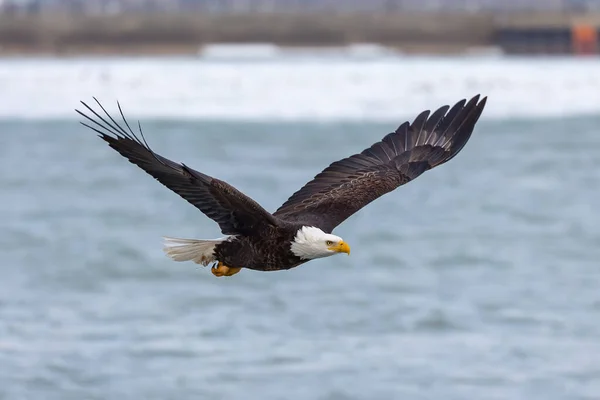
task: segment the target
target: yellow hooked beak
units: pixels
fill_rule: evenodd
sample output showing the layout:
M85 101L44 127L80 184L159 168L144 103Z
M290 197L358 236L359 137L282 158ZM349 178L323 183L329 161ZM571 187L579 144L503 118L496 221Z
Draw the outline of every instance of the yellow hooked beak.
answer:
M349 255L350 255L350 248L348 244L343 241L340 241L340 242L330 247L329 246L329 250L339 253L345 253Z

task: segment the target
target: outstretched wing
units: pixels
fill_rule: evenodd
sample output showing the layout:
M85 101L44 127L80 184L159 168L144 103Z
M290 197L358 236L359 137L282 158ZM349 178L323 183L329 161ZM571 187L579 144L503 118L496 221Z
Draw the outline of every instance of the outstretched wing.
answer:
M250 234L263 224L277 225L276 219L256 202L227 183L194 170L183 164L179 164L165 158L153 152L145 141L140 127L141 140L134 134L124 116L119 104L119 108L126 130L110 116L101 104L94 98L98 105L106 115L107 119L100 115L85 103L81 102L96 118L91 117L78 110L75 110L93 124L81 123L85 126L97 132L101 138L107 142L109 146L153 177L162 184L196 207L206 215L218 223L223 234Z
M273 215L279 218L319 227L328 233L350 216L379 197L416 178L424 172L453 158L466 144L484 108L487 98L483 98L480 102L478 94L468 102L462 100L452 107L446 106L440 108L430 116L430 111L424 111L410 124L406 121L396 131L386 135L383 139L362 152L333 163L289 198Z

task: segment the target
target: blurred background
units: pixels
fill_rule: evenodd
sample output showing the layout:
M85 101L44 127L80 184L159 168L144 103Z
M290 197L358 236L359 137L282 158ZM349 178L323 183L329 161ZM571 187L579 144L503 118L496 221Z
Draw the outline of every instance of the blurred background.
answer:
M0 367L0 399L324 399L599 399L600 393L600 215L597 210L600 182L600 61L598 51L600 0L423 0L274 0L184 1L0 0ZM231 183L272 211L329 163L364 149L425 109L434 109L480 93L490 99L470 141L457 158L374 202L335 230L352 246L352 256L321 259L289 271L268 273L245 270L231 278L215 278L208 269L189 263L174 263L162 254L161 236L208 238L221 236L216 224L113 151L79 122L74 109L95 96L116 116L118 99L131 123L139 119L155 152Z

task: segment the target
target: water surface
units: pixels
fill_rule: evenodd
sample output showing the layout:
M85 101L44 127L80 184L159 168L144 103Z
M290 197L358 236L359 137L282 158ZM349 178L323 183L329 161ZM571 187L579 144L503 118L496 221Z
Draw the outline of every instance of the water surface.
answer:
M0 316L0 399L391 399L596 399L600 394L600 230L600 216L596 210L600 180L600 114L575 114L559 99L548 97L566 112L553 116L525 115L520 96L513 97L512 107L500 112L490 96L490 118L485 112L470 142L458 157L366 207L334 231L352 245L352 255L318 260L289 271L270 273L244 271L230 278L215 278L209 270L190 263L173 263L161 251L161 235L204 238L220 237L217 225L106 146L94 133L79 126L74 117L51 112L76 107L74 103L53 104L42 97L31 98L30 116L7 115L0 122L1 253ZM257 118L159 116L142 115L146 137L156 152L229 182L272 210L330 162L365 148L404 121L375 120L337 117L323 120L315 112L294 120ZM441 105L435 95L419 94L429 109ZM63 100L80 92L74 85L55 95ZM143 108L140 99L122 103L135 114ZM366 63L364 74L377 79L379 65ZM340 95L338 110L352 109L352 100ZM37 100L51 117L36 114ZM60 61L71 68L81 61ZM279 99L284 89L271 87ZM565 82L581 77L564 75ZM13 110L24 110L17 100Z

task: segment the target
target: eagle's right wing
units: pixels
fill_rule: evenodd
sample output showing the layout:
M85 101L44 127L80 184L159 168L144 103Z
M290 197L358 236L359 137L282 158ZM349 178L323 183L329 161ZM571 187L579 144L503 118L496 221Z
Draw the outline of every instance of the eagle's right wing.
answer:
M113 119L99 102L95 99L98 105L104 112L110 121L101 116L85 103L81 102L96 118L91 117L78 110L75 110L93 124L92 126L82 121L83 125L97 132L101 138L107 142L109 146L153 177L162 184L196 207L211 219L218 223L223 234L251 234L261 225L277 225L276 218L263 208L256 202L227 183L194 170L184 165L173 162L153 152L144 140L140 140L133 132L124 117L119 105L119 110L127 131Z
M285 220L316 226L327 232L331 232L334 228L360 209L381 196L416 178L424 172L446 162L455 156L466 144L485 106L486 97L479 102L479 96L475 96L468 103L464 99L451 108L447 106L442 107L430 115L429 111L422 112L411 124L405 122L396 131L386 135L383 139L362 152L333 163L289 198L273 215Z

